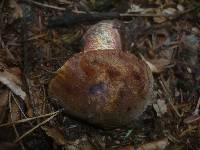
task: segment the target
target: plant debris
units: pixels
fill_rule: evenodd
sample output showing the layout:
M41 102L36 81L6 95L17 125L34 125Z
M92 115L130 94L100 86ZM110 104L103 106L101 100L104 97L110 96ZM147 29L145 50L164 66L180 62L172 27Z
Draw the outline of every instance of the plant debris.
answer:
M0 3L0 148L7 150L17 149L30 150L36 149L41 150L47 149L52 150L100 150L121 149L148 150L155 149L200 150L200 116L199 111L200 99L200 45L199 41L200 37L200 2L196 0L191 1L187 0L129 0L125 1L121 0L78 0L80 1L68 0L43 1L35 0L1 0ZM139 119L130 123L126 128L117 128L110 130L105 130L89 124L83 121L73 117L64 111L58 100L54 98L49 94L48 87L51 80L55 75L56 71L70 58L83 50L83 36L90 27L100 21L108 19L112 20L119 19L125 26L124 30L118 29L125 35L122 39L122 44L129 53L133 53L139 59L143 59L152 69L154 80L154 89L152 93L154 97L154 104L147 107L145 111ZM77 86L78 81L74 81L74 86Z
M22 100L25 100L26 96L26 94L21 88L20 86L21 82L20 84L20 79L16 76L12 74L5 70L4 70L0 72L0 82L4 84L12 90L12 92L19 96Z

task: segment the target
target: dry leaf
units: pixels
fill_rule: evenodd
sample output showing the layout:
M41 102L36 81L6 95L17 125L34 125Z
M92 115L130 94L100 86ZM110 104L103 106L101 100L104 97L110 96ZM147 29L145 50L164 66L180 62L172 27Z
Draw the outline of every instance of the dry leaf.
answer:
M162 11L162 12L164 15L171 16L175 16L177 14L177 10L174 8L167 8Z
M177 6L178 11L183 12L185 9L183 5L179 4Z
M153 21L156 23L160 23L159 24L164 22L168 20L167 19L165 16L156 16L158 17L153 17ZM155 14L162 14L162 10L160 9L155 9L153 10L157 13Z
M64 135L63 134L61 131L55 128L46 127L42 127L42 128L46 133L49 137L50 137L59 145L65 145L66 144Z
M166 66L170 64L170 60L168 59L162 58L158 58L160 59L153 59L148 61L157 69L155 69L155 73L159 73L163 71L165 71L163 70L167 67Z
M152 105L154 106L153 107L157 114L157 116L161 117L161 116L167 112L167 106L165 101L163 100L159 100L161 99L157 100L157 103Z
M6 70L4 70L0 72L0 82L7 86L9 88L10 88L13 93L17 95L24 100L25 100L26 96L26 93L22 90L20 86L21 82L19 78L15 75L10 73Z
M10 8L14 9L13 10L13 18L18 19L18 18L22 18L23 16L23 12L21 8L17 3L16 0L10 0L9 3Z
M164 150L169 143L168 139L167 138L160 140L156 141L141 145L136 149L138 150Z
M166 17L162 16L160 17L153 17L153 21L156 23L160 23L159 24L164 22L168 19Z
M142 54L140 54L140 58L141 57L144 62L145 60L145 62L149 67L153 74L154 73L158 73L162 72L165 68L166 66L170 64L170 60L168 59L163 58L157 59L146 60Z

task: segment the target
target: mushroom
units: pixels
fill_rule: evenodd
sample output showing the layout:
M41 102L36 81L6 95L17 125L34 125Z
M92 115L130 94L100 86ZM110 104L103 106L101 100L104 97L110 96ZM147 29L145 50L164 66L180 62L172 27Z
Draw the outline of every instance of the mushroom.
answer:
M152 99L153 83L153 79L151 71L146 63L131 53L122 51L121 37L117 29L114 27L115 21L103 21L91 27L85 35L83 39L84 43L84 51L76 54L68 60L66 62L57 72L56 76L51 81L49 87L49 91L51 95L60 101L65 110L69 115L85 121L91 124L97 125L103 128L114 128L123 126L128 124L139 117L144 112L147 105L151 103Z
M83 38L83 48L84 52L96 50L122 50L122 41L120 33L120 28L122 28L122 24L119 21L115 20L105 20L107 21L102 21L91 27L85 34Z

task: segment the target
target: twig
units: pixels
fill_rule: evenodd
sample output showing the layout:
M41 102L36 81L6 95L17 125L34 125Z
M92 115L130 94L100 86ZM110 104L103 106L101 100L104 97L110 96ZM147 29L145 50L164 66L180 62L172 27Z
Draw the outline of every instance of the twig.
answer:
M58 110L58 111L46 114L35 117L23 119L17 121L6 123L0 125L0 127L9 126L13 124L13 123L16 124L24 123L30 121L37 119L38 119L51 116L56 114L60 112L60 110Z
M148 14L138 14L124 13L120 13L119 16L122 17L170 17L168 15L162 14L150 14L152 13Z
M39 35L38 35L28 38L27 41L38 40L40 38L42 38L46 36L46 34L41 34Z
M163 14L159 14L151 13L145 14L131 13L115 13L117 16L122 17L169 17L169 15ZM111 15L114 13L108 13L110 12L106 13L100 13L89 11L91 12L81 11L74 10L71 12L79 14L88 14L96 16L96 15L100 15L103 14L101 15L107 14L107 15L111 14Z
M24 117L27 118L26 114L25 114L20 105L17 101L13 93L11 93L11 95L17 106L21 112Z
M42 3L31 0L20 0L20 2L29 3L29 4L33 4L40 7L53 9L62 11L66 11L66 8L62 7L60 7L52 5ZM161 14L134 14L122 13L118 15L121 17L163 17L163 16L167 17L167 15ZM95 12L79 11L75 11L77 10L73 11L74 13L83 14L90 14L94 15L98 14Z
M53 115L47 119L42 122L38 124L33 128L28 131L21 136L15 140L15 143L19 142L19 141L29 134L33 132L35 130L41 126L45 124L51 120L56 116L59 114L57 113Z
M120 13L113 12L105 13L101 13L82 11L72 10L72 13L67 14L67 16L62 16L64 17L58 18L50 19L48 25L50 27L66 27L75 24L88 21L96 21L105 19L109 19L133 17L165 17L169 19L167 21L173 20L183 15L192 11L198 7L193 7L188 9L183 12L178 13L175 15L159 14L146 14ZM65 11L66 13L67 9L66 8L42 3L32 0L20 0L20 2L31 4L44 8L48 8L61 11Z
M9 94L9 102L10 116L13 128L18 139L19 135L19 134L17 130L14 122L13 123L12 109L11 95L11 91ZM22 149L23 150L25 150L25 148L22 142L20 140L20 145Z
M170 105L171 105L175 112L176 112L177 116L181 118L183 115L184 114L180 114L178 110L174 105L172 102L171 98L168 98L168 101Z
M136 14L126 13L108 12L102 13L92 12L76 11L77 10L70 12L72 13L65 13L65 15L61 17L51 18L49 19L48 24L49 27L68 27L74 24L91 21L98 21L106 19L111 19L124 18L141 17L165 17L168 19L165 21L170 21L175 19L179 17L196 9L196 7L192 7L183 12L179 13L178 13L175 15L159 14Z
M31 0L20 0L20 2L31 4L35 5L40 7L53 9L62 11L66 11L66 8L62 7L60 7L52 5L42 3Z
M180 140L179 140L170 133L168 131L165 133L167 137L171 142L176 143L180 143Z
M47 104L46 97L46 93L44 85L42 86L43 96L43 100L44 104L42 106L42 113L46 113L45 112L46 108L45 110L46 106L46 102Z

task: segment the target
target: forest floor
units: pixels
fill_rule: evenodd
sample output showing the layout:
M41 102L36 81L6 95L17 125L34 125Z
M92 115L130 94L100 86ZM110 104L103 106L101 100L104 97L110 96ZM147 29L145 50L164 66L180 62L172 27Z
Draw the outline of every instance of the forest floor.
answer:
M200 58L200 4L198 1L182 0L129 0L125 1L121 0L58 0L52 1L44 0L40 1L32 0L1 0L0 3L0 149L5 150L21 149L26 150L109 150L113 149L124 150L132 149L139 150L200 150ZM104 130L69 117L63 110L58 101L55 101L48 93L48 84L57 71L64 63L69 58L81 51L81 40L84 34L90 26L104 19L105 13L109 19L119 19L130 27L130 37L129 41L125 41L127 46L126 49L137 56L143 56L147 62L152 63L154 71L154 85L155 103L148 107L140 121L135 126L127 128L120 128L112 130ZM86 14L85 20L77 19L68 20L68 25L65 21L72 13L78 15ZM99 18L88 19L87 14L95 12L101 15ZM114 16L110 17L111 12L121 14L121 17ZM62 18L60 23L57 19Z

